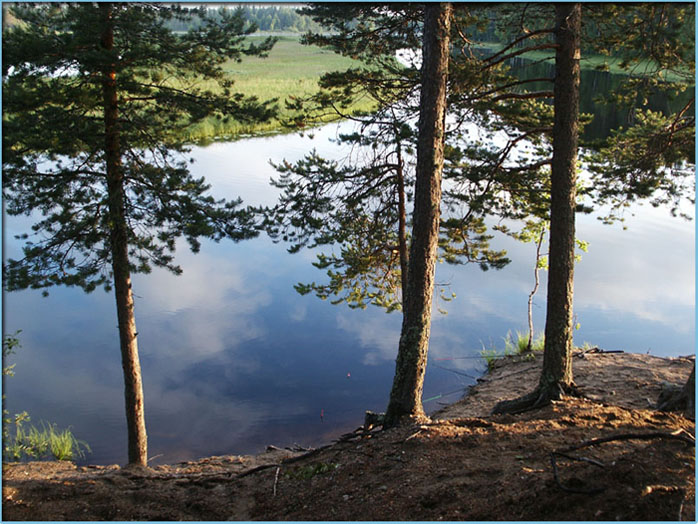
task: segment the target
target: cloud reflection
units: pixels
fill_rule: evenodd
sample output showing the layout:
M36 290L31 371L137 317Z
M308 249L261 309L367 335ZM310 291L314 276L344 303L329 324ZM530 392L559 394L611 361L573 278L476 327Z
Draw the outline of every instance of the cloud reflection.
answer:
M584 254L575 271L575 305L578 310L591 309L610 310L634 315L639 318L661 323L685 333L692 332L694 324L695 296L695 239L693 223L674 218L666 218L666 211L646 207L637 209L637 216L628 220L628 230L624 231L618 226L605 226L586 217L580 224L580 238L591 240L589 253Z
M358 339L360 346L368 351L361 358L361 364L371 366L378 365L387 360L394 360L397 353L402 316L398 313L387 314L372 306L372 311L367 310L361 311L355 311L339 310L336 316L337 327L341 330Z

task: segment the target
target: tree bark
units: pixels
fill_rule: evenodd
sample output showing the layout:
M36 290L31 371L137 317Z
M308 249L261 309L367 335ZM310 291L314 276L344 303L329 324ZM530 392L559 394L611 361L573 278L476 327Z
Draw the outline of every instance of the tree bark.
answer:
M383 427L395 426L404 416L423 416L422 391L426 367L431 318L432 300L439 229L441 193L441 179L444 157L444 135L449 49L449 36L452 7L450 3L426 4L425 9L423 44L423 56L416 177L412 240L409 257L407 279L407 294L403 301L405 306L394 381Z
M573 286L575 243L576 173L578 139L580 34L581 30L581 4L577 3L556 4L556 39L557 43L555 68L553 146L551 177L551 200L549 246L549 264L543 369L537 389L524 397L500 402L493 408L493 413L515 413L542 406L564 394L574 393L572 367L573 331Z
M128 250L128 228L125 216L125 197L123 169L121 159L120 137L118 123L118 99L115 63L105 64L102 83L104 102L105 156L110 225L110 236L111 252L121 354L125 388L125 403L128 434L128 464L146 466L147 462L147 439L145 426L144 403L138 349ZM99 6L102 11L104 26L101 41L102 48L108 54L114 51L113 15L111 4L103 3Z
M572 365L573 333L573 291L575 240L576 180L577 167L580 60L581 4L556 4L556 38L557 42L554 111L552 171L551 176L551 203L549 260L544 361L539 387L555 398L561 392L570 390L573 385Z

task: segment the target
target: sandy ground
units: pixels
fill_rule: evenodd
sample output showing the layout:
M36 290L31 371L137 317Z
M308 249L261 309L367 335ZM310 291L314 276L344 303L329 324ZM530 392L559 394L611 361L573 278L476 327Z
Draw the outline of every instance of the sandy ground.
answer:
M431 422L413 423L389 430L358 431L330 445L306 454L273 448L258 456L225 456L140 470L107 466L78 467L69 463L47 462L3 465L3 520L606 520L695 520L694 418L653 410L663 382L682 384L691 372L692 358L664 359L648 355L578 352L574 358L575 381L584 397L559 401L547 407L517 415L489 416L495 402L531 391L537 382L542 358L508 357L497 362L495 368L476 385L465 398L433 415Z

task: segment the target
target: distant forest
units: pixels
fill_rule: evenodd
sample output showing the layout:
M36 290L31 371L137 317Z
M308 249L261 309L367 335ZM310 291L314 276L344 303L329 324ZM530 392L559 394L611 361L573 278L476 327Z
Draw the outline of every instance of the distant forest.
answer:
M309 31L319 31L323 29L309 17L298 14L298 8L275 5L256 5L252 4L235 7L226 7L222 6L215 9L209 10L209 14L216 14L227 9L239 9L243 11L245 19L250 23L255 23L260 31L288 32L302 33ZM174 31L186 31L192 27L196 27L200 23L200 19L196 16L191 19L185 20L171 20L165 25Z

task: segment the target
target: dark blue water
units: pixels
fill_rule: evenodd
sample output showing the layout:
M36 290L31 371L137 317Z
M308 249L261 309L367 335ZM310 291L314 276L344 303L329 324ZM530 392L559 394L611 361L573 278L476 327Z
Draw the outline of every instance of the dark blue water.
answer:
M391 384L401 319L398 313L387 314L375 308L357 311L294 292L293 283L323 280L323 274L312 266L313 253L287 254L284 247L261 238L241 243L204 243L199 255L190 254L183 244L178 259L185 272L179 278L162 271L133 279L143 373L150 452L154 465L213 455L259 452L268 444L313 446L360 426L365 409L384 410ZM89 463L125 463L126 437L122 380L113 296L100 291L87 295L77 290L55 289L47 299L32 291L4 294L4 333L21 330L22 347L8 363L16 363L16 376L5 380L6 408L13 412L28 410L33 421L46 420L68 428L92 447ZM639 207L628 221L629 230L607 226L590 216L578 217L578 236L590 242L590 250L576 267L575 310L581 328L574 334L577 345L588 342L603 348L670 356L694 353L694 224L670 217L666 210ZM495 247L507 249L514 262L502 270L483 273L476 267L439 265L436 278L458 296L453 302L439 304L448 314L435 313L424 396L427 411L459 398L464 388L485 368L479 356L481 349L502 348L506 332L526 329L526 298L533 284L534 247L499 238ZM195 149L195 172L208 178L217 197L242 197L248 204L273 204L275 196L267 181L274 173L267 160L297 159L314 146L321 152L333 151L334 126L316 132L315 138L286 136L245 140ZM26 219L5 219L5 256L17 256L19 247L11 236L28 228ZM536 328L544 328L545 273L534 307Z

